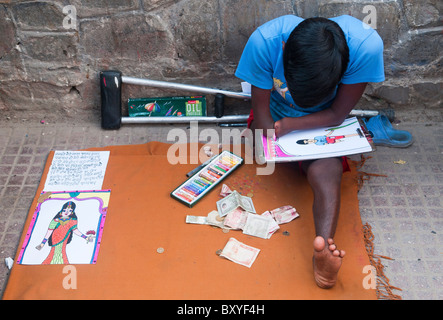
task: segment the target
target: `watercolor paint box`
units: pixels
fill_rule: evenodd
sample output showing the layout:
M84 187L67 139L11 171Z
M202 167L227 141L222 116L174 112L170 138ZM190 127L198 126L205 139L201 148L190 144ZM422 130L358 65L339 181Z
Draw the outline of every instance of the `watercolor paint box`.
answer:
M130 117L134 117L143 116L151 117L163 116L161 117L169 116L173 117L178 116L207 116L206 99L204 96L180 96L178 97L164 97L142 98L128 98L128 113Z
M205 165L182 184L170 193L171 197L186 205L191 208L201 199L243 163L244 159L226 150L221 153L213 157L208 164Z

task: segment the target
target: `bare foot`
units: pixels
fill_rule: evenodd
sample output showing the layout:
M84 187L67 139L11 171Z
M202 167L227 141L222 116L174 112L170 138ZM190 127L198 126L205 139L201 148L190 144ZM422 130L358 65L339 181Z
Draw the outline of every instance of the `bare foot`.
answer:
M345 255L345 251L337 249L336 245L334 243L333 239L328 239L328 245L327 247L323 237L317 236L314 240L314 254L313 258L314 276L316 282L318 286L325 289L330 288L334 286L337 280L337 275L342 263L342 259Z

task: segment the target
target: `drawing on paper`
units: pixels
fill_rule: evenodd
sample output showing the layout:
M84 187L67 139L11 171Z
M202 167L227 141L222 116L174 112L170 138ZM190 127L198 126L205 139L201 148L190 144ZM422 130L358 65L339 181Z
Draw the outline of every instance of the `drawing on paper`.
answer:
M350 134L335 136L324 135L320 136L315 136L314 138L302 139L296 141L297 144L301 145L314 144L320 146L322 146L328 144L333 144L344 141L343 139L350 137L358 136L358 133L352 133L354 134Z
M34 265L47 264L96 264L110 197L110 190L100 190L98 191L50 192L43 192L40 196L18 258L18 263Z
M309 155L313 155L313 157L331 157L337 154L343 155L352 154L361 151L367 151L372 149L369 143L365 137L357 120L351 119L344 120L343 124L337 127L312 129L308 130L297 130L276 139L271 147L278 157L299 157L310 158Z

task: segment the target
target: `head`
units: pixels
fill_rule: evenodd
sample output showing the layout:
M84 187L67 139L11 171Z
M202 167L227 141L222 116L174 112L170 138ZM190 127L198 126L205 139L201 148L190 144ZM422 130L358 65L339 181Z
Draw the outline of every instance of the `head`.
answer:
M61 218L59 217L65 218L70 217L75 219L77 218L75 212L76 204L70 200L63 205L61 209L57 214L55 218Z
M306 145L312 143L314 143L318 140L312 139L303 139L301 140L297 140L296 143L300 145Z
M327 101L331 98L347 67L349 59L349 51L344 33L338 24L329 19L317 17L304 20L292 31L284 47L283 59L285 76L289 90L294 101L297 105L303 108L308 108L313 107Z

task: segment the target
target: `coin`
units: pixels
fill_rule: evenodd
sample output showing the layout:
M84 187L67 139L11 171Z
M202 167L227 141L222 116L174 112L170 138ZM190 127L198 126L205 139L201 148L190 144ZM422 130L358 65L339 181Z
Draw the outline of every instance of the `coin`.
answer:
M218 249L216 252L216 256L217 254L218 256L222 253L222 249Z
M223 233L228 233L229 231L229 229L224 228L222 229Z
M288 236L291 234L287 231L285 231L284 230L283 235Z
M161 253L160 254L164 252L164 248L160 247L158 249L157 247L157 251L156 249L157 253Z
M224 217L222 217L218 215L214 218L218 221L220 221L218 222L224 221Z
M252 194L251 192L246 195L251 198L253 197L253 192Z

